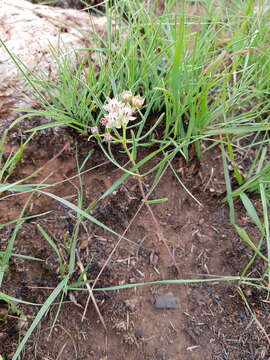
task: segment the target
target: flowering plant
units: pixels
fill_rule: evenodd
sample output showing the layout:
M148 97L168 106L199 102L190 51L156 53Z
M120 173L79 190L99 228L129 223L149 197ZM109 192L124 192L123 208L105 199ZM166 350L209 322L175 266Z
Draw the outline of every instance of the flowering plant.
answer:
M130 121L136 120L136 116L134 116L136 110L142 107L144 103L144 99L139 96L133 95L131 91L125 91L120 95L121 101L117 98L109 98L107 104L102 108L107 112L104 116L101 121L102 125L104 125L107 131L103 134L99 134L99 130L97 126L92 127L91 130L92 135L89 137L96 136L102 136L105 141L123 142L123 139L125 142L126 131L126 127ZM122 128L123 130L122 140L114 138L111 134L109 130L114 129L118 129Z
M109 112L106 114L102 120L102 124L106 126L106 128L112 129L113 128L120 128L127 125L129 121L135 120L137 118L133 116L132 116L134 112L134 108L131 107L131 105L117 100L118 99L112 98L114 99L109 99L109 100L108 104L104 106L104 109Z

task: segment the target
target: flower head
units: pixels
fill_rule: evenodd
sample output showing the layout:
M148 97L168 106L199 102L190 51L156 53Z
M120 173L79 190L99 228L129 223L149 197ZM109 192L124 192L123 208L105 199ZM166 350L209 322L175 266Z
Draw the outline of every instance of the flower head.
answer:
M141 108L142 107L144 103L144 99L142 97L138 96L134 96L133 98L132 96L132 105L137 108Z
M122 103L115 98L109 98L108 100L108 104L104 106L104 109L109 112L116 112L119 107L120 107Z
M100 123L104 126L106 126L107 122L107 121L106 117L103 117L100 122L102 122Z
M132 92L130 91L124 91L123 93L122 91L121 98L124 102L128 102L132 100L133 96Z
M112 137L110 133L105 133L103 136L104 141L108 142L112 140Z
M124 125L127 125L129 121L135 120L137 118L133 116L132 117L134 110L130 105L113 98L114 99L109 99L108 104L104 106L104 109L109 113L107 114L106 114L102 120L102 122L106 127L107 128L120 128Z

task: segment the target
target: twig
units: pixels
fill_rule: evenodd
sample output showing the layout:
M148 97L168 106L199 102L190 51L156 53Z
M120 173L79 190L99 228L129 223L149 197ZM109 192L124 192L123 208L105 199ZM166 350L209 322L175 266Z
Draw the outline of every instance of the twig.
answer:
M55 326L58 327L62 329L69 337L70 338L72 343L73 343L73 346L75 354L75 359L78 359L78 352L76 346L76 344L72 336L62 325L59 324ZM59 355L59 353L57 358L59 357L60 359ZM60 353L61 355L61 351L60 349Z
M244 293L241 288L242 287L238 287L237 290L239 294L247 308L252 317L256 323L258 327L262 332L268 343L269 346L270 344L270 338L265 329L261 323L256 316L255 312L252 310Z
M92 300L93 304L101 322L105 330L107 331L107 328L105 322L97 304L91 287L87 281L88 281L85 271L85 269L80 259L80 258L77 248L76 250L77 262L80 269L83 275L83 278L86 283L86 287L87 287L89 293L85 307L82 317L82 321L84 320L85 316L89 303L90 299Z

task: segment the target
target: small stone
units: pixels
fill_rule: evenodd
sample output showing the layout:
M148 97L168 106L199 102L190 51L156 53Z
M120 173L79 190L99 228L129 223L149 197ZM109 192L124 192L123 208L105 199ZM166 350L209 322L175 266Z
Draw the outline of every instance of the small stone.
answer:
M139 340L143 340L144 336L143 337L143 333L141 329L136 329L135 332L135 337Z
M245 320L247 317L246 313L243 311L239 311L239 313L238 314L241 320Z
M130 263L131 266L135 266L136 264L136 260L132 259Z
M163 295L158 295L155 300L155 308L158 309L176 309L180 307L180 301L179 297L175 296L171 294L165 294Z
M153 251L152 251L150 255L150 264L154 265L152 266L157 266L159 261L159 257L157 253Z
M199 221L199 225L202 225L204 222L205 221L204 218L201 218Z

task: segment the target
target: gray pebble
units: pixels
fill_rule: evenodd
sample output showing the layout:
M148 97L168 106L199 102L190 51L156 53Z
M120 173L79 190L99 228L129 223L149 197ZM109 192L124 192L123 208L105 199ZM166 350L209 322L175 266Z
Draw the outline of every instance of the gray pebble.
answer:
M142 340L144 337L142 331L140 329L136 329L135 332L135 336L138 340Z
M163 294L165 295L160 295L156 296L155 303L155 308L160 309L176 309L180 307L180 301L179 297L169 294Z

